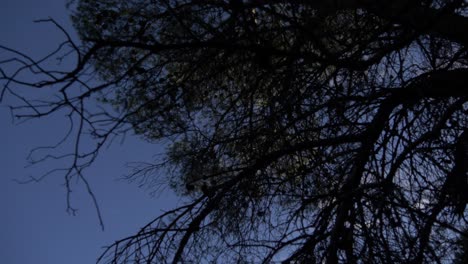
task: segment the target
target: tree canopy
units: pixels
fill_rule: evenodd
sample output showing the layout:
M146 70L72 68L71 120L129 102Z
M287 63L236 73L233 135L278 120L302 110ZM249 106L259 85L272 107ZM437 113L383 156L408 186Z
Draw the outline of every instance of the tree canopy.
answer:
M1 70L2 96L19 96L26 104L12 107L18 116L34 118L65 111L75 125L67 140L75 142L69 167L64 172L67 185L74 176L85 180L82 170L93 162L102 147L118 135L134 132L150 142L167 146L165 155L151 164L141 164L129 176L156 188L161 184L169 186L188 201L185 205L158 216L136 233L109 246L98 261L104 263L366 263L451 263L466 247L468 187L468 3L460 0L382 0L294 1L231 0L227 1L201 0L79 0L71 2L72 18L80 37L79 45L64 31L66 39L57 50L42 60L34 60L19 52L3 47L14 59L0 61L0 67L14 61L20 65L13 75ZM22 97L14 90L19 86L56 89L56 97L45 102ZM74 59L74 69L50 69L46 63L54 57ZM79 146L85 136L95 142L95 149L87 150ZM34 82L25 81L25 73L34 74Z

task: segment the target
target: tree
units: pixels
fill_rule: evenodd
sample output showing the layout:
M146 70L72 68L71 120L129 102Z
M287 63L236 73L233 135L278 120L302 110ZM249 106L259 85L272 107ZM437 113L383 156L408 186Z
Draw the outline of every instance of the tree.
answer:
M14 53L21 66L13 76L2 70L3 94L15 94L15 85L58 89L56 101L37 103L25 98L26 105L14 107L19 116L34 118L65 110L77 127L74 156L65 176L67 183L74 177L84 178L81 170L93 162L101 147L117 135L133 131L149 141L168 144L166 156L152 164L141 164L130 176L147 182L168 184L180 195L187 198L187 204L159 216L136 233L109 246L99 261L113 263L269 263L273 261L292 263L444 263L454 260L458 253L456 246L466 227L468 144L468 33L467 3L463 1L349 0L332 1L190 0L166 0L98 1L82 0L72 4L74 24L80 35L81 45L77 44L64 32L67 39L53 56L74 56L77 65L71 70L51 70L43 67L45 61L34 61L22 53ZM79 147L80 140L88 131L97 147L87 152ZM31 83L25 82L21 74L28 71L43 79Z

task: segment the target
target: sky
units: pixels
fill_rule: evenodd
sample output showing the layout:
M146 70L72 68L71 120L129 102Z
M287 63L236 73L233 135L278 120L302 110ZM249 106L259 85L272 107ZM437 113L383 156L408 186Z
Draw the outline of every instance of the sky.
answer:
M101 230L97 216L91 200L82 184L78 184L74 190L72 198L73 206L79 210L75 216L66 213L66 194L62 176L54 175L36 183L20 184L15 181L40 174L38 167L29 167L26 159L31 148L54 144L66 130L66 119L60 115L19 124L13 120L7 105L15 103L9 96L0 105L0 262L7 264L63 264L94 263L104 247L116 240L133 234L147 222L175 206L177 202L175 196L166 191L155 197L135 184L120 179L130 170L125 166L125 162L140 161L151 161L154 154L161 150L159 145L147 143L134 136L130 136L121 144L115 144L103 152L94 165L86 173L98 200L106 230ZM50 25L33 23L33 21L50 17L55 19L69 31L73 31L65 5L65 0L2 0L0 11L0 45L20 50L34 58L47 54L63 39L59 32ZM23 93L35 95L36 91L22 90ZM4 59L5 54L0 52L0 59Z

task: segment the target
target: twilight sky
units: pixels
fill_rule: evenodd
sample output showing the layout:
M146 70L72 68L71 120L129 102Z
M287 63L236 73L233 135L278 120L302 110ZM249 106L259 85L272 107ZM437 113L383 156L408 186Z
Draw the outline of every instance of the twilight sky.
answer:
M27 164L26 158L30 150L35 147L54 144L66 130L66 120L59 115L18 125L13 124L10 113L6 105L14 103L10 97L0 104L0 211L0 262L7 264L71 264L94 263L97 257L102 251L102 247L118 239L134 233L147 222L166 210L176 206L176 197L164 193L157 197L153 197L145 190L136 185L118 179L128 171L124 163L134 161L150 161L159 146L146 143L135 137L128 137L122 145L115 144L105 151L93 166L86 173L99 201L105 226L105 231L101 231L93 205L82 184L75 185L73 199L74 207L79 209L76 217L66 213L65 190L63 186L64 178L56 174L38 183L18 184L12 179L23 179L29 176L37 176L44 167L24 168ZM59 32L50 25L32 23L37 19L52 17L68 29L72 31L64 0L3 0L0 9L0 45L18 49L30 55L34 58L38 58L50 52L63 39ZM0 60L5 59L5 54L0 51ZM22 89L22 93L38 93Z

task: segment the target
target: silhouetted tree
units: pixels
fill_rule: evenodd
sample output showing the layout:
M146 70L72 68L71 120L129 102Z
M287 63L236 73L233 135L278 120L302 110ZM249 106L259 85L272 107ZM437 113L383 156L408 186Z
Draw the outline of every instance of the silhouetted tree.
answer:
M159 216L134 235L117 241L106 250L99 261L113 263L269 263L277 260L286 263L444 263L455 259L457 242L466 227L468 144L468 22L466 1L352 0L327 1L235 0L130 0L81 0L73 5L73 21L81 39L80 46L67 37L57 54L75 55L76 67L70 70L52 70L20 53L15 53L15 62L22 64L14 75L3 73L4 93L16 94L14 85L58 89L55 101L37 103L26 98L26 106L13 108L23 117L38 117L65 110L76 125L77 134L73 160L66 174L67 182L93 161L102 146L114 136L133 131L149 141L167 145L167 155L153 164L142 164L128 177L137 178L149 184L167 184L188 201L185 205ZM80 149L80 140L89 131L97 146L89 152ZM23 73L28 71L37 75L34 83L25 82Z

